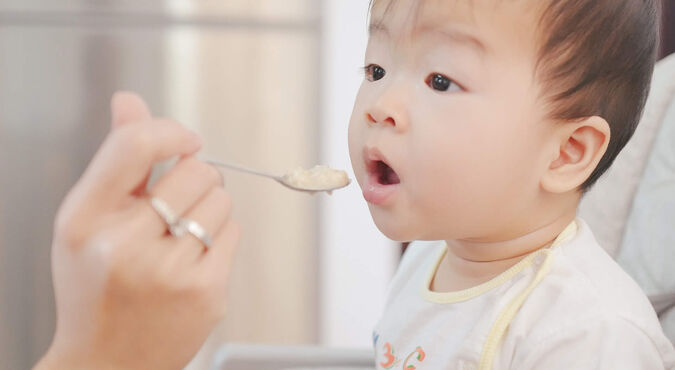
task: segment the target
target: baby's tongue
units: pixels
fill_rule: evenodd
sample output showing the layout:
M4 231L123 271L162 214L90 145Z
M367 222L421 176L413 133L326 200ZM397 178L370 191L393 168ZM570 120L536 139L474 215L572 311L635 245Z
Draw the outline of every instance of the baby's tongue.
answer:
M394 169L389 168L388 170L387 177L388 184L399 184L400 182L400 180L398 176L393 170Z

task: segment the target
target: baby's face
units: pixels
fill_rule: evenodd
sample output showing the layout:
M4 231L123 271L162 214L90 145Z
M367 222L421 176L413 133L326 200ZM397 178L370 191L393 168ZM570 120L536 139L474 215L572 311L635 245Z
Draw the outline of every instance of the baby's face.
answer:
M539 13L531 7L532 1L460 0L428 0L415 15L417 0L397 0L392 8L385 12L390 0L375 1L372 12L370 37L365 58L366 75L358 94L349 126L349 143L352 165L376 225L388 237L397 240L471 239L478 241L499 240L531 207L540 191L539 178L553 158L543 150L545 142L551 139L552 123L545 120L544 106L538 99L539 85L535 78L536 49L534 31Z

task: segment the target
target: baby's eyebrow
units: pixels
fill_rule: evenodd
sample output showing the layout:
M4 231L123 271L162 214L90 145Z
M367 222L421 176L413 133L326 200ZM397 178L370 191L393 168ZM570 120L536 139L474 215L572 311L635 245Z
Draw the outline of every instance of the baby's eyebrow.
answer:
M422 27L417 27L414 33L428 33L437 34L456 43L464 44L472 48L483 56L488 50L484 43L479 40L478 38L471 34L456 27L434 27L424 26ZM369 36L379 33L383 34L388 37L391 35L387 27L381 22L374 22L369 25Z
M420 27L415 31L421 33L428 33L437 34L453 42L467 45L477 51L480 55L484 55L488 50L485 44L478 38L472 34L456 27Z

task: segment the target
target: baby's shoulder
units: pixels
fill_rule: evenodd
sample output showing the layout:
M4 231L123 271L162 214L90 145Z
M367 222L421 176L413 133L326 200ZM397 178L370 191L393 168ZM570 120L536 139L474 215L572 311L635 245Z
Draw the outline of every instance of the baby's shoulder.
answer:
M513 324L520 318L521 330L527 330L527 337L534 341L540 341L557 333L584 327L610 325L626 325L651 336L662 336L662 330L655 312L647 297L637 284L599 245L590 231L587 224L582 223L576 236L569 242L562 245L554 251L550 271L525 302Z
M533 291L511 323L507 335L505 348L510 348L515 368L644 368L669 369L675 359L672 345L664 335L657 316L647 297L638 286L610 257L591 251L585 261L578 261L574 255L567 255L564 249L558 253L549 273ZM548 363L557 363L556 367L550 367Z

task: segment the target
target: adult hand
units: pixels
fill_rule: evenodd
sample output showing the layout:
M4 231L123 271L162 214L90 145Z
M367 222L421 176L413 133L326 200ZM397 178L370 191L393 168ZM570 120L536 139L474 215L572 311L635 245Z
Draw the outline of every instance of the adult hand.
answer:
M127 93L117 93L112 100L113 128L82 177L64 200L56 218L52 251L52 264L57 310L57 326L52 345L36 369L179 369L184 367L200 348L214 326L224 316L226 291L233 253L239 237L238 226L229 219L231 199L222 186L222 177L216 169L194 158L193 154L201 148L201 142L196 135L173 121L153 118L140 97ZM167 232L167 226L150 204L150 195L162 199L179 215L199 223L212 237L212 247L207 250L200 240L190 234L176 238ZM180 155L179 162L146 192L146 183L154 163Z

